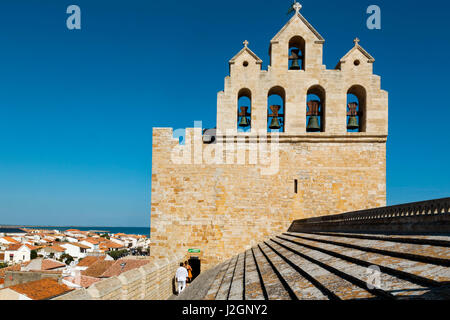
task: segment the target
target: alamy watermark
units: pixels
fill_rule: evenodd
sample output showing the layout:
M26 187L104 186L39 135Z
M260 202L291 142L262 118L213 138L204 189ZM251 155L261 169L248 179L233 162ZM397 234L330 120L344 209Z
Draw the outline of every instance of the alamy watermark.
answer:
M71 15L67 18L66 23L66 25L69 30L80 30L81 28L81 10L79 6L75 5L71 5L67 7L66 13Z
M225 134L219 130L216 130L214 143L204 144L203 140L202 125L201 121L194 121L193 136L186 137L185 144L177 144L172 150L170 158L173 164L180 165L185 165L190 164L199 165L203 164L210 165L254 165L259 168L262 175L276 175L279 171L279 165L280 161L279 156L279 133L275 132L269 133L263 129L251 134L236 133L233 129L226 130ZM178 129L174 131L174 137L177 139L184 134L184 129Z
M381 28L381 10L379 6L375 5L370 5L367 9L366 13L370 15L367 20L366 24L368 29L371 30L380 30Z

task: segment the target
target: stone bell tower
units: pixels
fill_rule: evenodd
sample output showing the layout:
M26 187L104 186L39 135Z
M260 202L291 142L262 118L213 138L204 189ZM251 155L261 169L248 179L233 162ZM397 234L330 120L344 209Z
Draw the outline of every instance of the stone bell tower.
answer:
M229 62L229 75L225 79L225 89L217 94L217 128L212 140L199 128L186 129L185 144L180 146L171 128L154 128L153 135L151 231L151 256L164 257L172 253L188 253L188 249L196 249L203 270L275 234L286 231L291 222L296 219L383 206L386 204L386 143L388 132L388 93L381 89L381 78L373 73L374 58L361 47L357 38L348 53L341 58L334 69L327 69L322 60L324 39L300 13L301 4L295 3L293 16L272 39L269 46L270 64L267 70L262 70L262 61L249 47L247 40L243 47Z

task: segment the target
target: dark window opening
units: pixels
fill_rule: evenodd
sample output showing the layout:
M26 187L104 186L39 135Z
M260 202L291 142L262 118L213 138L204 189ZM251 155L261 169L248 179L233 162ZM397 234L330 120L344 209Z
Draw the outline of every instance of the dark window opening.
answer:
M294 181L294 191L297 195L298 191L298 181L296 178Z

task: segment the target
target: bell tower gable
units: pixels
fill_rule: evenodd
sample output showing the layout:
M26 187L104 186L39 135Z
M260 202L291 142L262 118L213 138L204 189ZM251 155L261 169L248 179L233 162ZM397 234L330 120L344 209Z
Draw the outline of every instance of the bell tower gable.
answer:
M262 60L252 51L248 47L249 42L246 40L243 42L244 46L229 62L230 76L235 77L241 75L245 75L249 73L252 74L256 73L260 71L262 66Z
M300 58L302 61L302 65L300 69L306 71L316 69L320 69L322 65L323 49L324 38L318 32L299 12L301 6L298 2L293 5L295 13L289 21L285 25L272 39L270 45L271 69L281 72L290 69L289 61L292 56L292 49L294 49L296 55L298 49Z
M344 72L354 72L372 74L373 72L373 64L375 60L370 54L359 45L360 40L357 37L354 41L355 44L353 48L341 59L336 68Z

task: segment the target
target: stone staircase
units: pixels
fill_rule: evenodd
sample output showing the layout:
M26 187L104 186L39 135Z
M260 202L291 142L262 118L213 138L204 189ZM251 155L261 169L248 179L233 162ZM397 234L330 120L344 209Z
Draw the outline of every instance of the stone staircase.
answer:
M342 300L365 299L450 299L450 236L430 236L384 235L320 232L287 232L262 243L217 266L201 279L197 278L177 299L236 300ZM373 280L378 275L379 283Z

